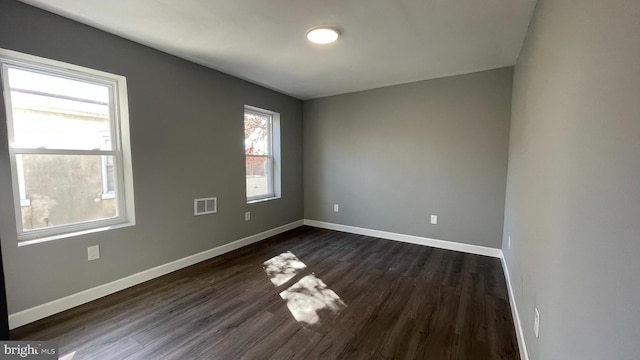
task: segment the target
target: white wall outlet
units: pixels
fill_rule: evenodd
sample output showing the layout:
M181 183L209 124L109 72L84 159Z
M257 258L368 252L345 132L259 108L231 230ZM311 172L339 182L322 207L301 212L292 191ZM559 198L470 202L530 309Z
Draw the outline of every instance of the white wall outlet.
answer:
M508 248L511 248L511 236L508 236Z
M245 212L245 221L250 221L251 219L251 213L249 212Z
M339 212L339 204L334 204L334 212Z
M431 215L430 218L430 223L436 225L434 224L438 224L438 216L436 215Z
M534 308L534 330L533 328L534 332L536 338L539 338L539 332L540 320L540 316L539 312L537 308Z
M100 254L99 245L94 245L96 246L90 246L87 248L88 260L90 261L95 260L100 258Z

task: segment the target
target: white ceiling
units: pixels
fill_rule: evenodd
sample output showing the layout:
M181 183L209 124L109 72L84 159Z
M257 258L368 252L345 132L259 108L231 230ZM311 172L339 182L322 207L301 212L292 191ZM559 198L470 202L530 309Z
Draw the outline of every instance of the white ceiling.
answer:
M212 0L21 0L27 3L180 57L302 99L307 99L514 65L521 47L536 0ZM306 30L319 25L331 25L341 29L343 35L336 43L329 45L316 45L306 42Z

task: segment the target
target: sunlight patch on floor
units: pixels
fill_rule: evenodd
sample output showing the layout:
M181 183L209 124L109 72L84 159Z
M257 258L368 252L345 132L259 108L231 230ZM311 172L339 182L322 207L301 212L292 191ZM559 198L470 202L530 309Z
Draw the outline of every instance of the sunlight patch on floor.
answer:
M347 307L345 304L335 292L328 288L326 284L312 274L304 277L286 290L280 293L280 296L287 301L287 307L297 321L312 325L320 322L320 318L323 311L327 311L332 315Z
M72 360L76 352L75 351L70 353L69 353L63 356L59 357L59 360Z
M276 287L284 284L293 278L298 273L306 268L306 264L302 263L292 252L288 251L283 253L264 262L264 269L271 281Z
M298 281L279 294L282 299L286 301L287 307L297 321L305 324L312 325L320 323L322 316L332 316L346 307L346 305L335 292L328 288L326 284L312 273L303 277ZM279 286L284 285L291 281L295 276L307 268L306 264L299 260L291 251L287 251L264 262L264 270L274 285Z

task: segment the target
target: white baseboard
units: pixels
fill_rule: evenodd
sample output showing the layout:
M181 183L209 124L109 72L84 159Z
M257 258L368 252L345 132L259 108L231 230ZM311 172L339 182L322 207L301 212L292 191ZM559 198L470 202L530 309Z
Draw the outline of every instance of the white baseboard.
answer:
M303 225L303 219L263 232L211 249L146 270L106 284L89 289L9 315L9 328L13 329L97 299L172 272L229 252Z
M504 258L504 255L501 250L501 257L500 257L503 269L506 279L513 320L514 320L515 329L519 348L520 355L522 360L529 360L528 352L526 346L522 325L516 303L509 272L506 262Z
M448 241L428 238L410 235L388 232L338 224L305 219L304 224L310 226L368 236L420 245L474 254L500 258L502 253L500 249Z

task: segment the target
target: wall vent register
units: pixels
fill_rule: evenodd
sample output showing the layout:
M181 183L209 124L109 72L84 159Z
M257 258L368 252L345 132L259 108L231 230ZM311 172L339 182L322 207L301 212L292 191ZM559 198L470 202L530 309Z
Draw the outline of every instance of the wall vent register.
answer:
M212 197L210 198L206 198L194 199L194 215L201 215L212 214L217 212L217 197Z

